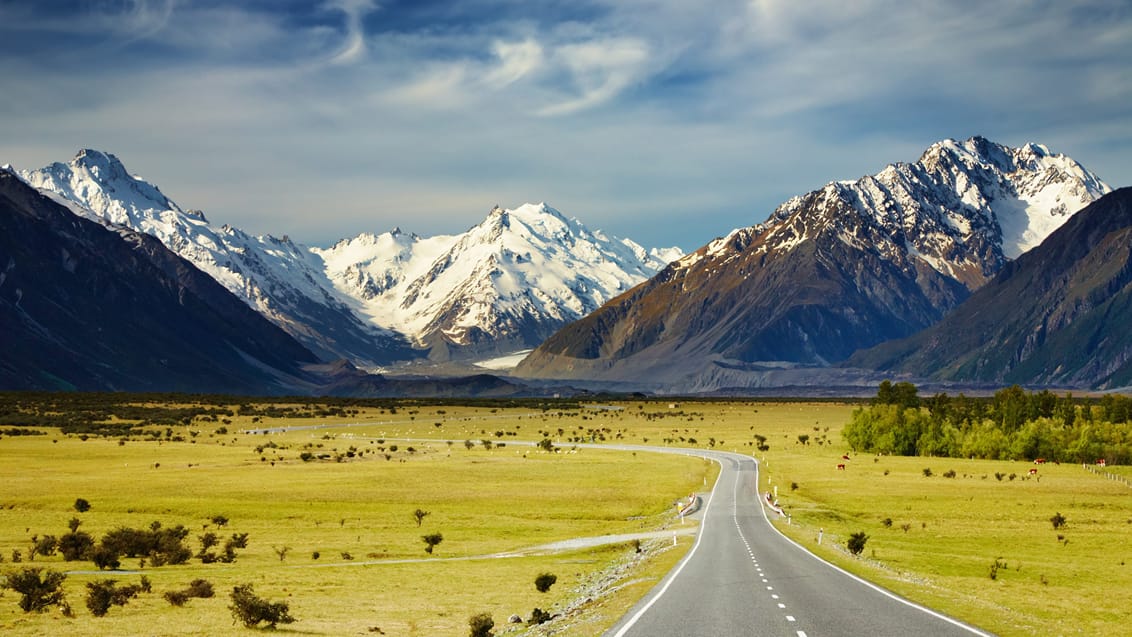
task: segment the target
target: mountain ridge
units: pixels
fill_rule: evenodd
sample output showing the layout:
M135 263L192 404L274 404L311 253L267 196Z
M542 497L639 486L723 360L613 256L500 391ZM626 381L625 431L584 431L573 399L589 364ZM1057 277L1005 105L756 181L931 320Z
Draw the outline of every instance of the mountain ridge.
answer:
M0 329L5 335L4 357L0 358L0 386L10 389L287 393L308 382L302 367L317 360L312 353L181 257L175 255L154 237L108 223L100 223L74 215L72 211L28 185L12 172L0 170L0 261L6 264L0 279Z
M997 276L937 324L906 339L890 342L857 353L844 363L848 367L864 367L886 372L912 373L938 381L973 381L1111 389L1132 384L1132 334L1127 329L1127 316L1132 315L1132 188L1120 188L1086 207L1034 249L1007 265Z
M891 164L876 174L851 181L834 182L780 204L764 223L737 229L674 262L650 280L552 336L521 363L515 372L519 377L613 379L637 377L663 380L671 386L706 391L747 382L739 371L753 362L821 367L844 359L856 350L910 334L937 321L1004 266L1011 257L1081 207L1112 189L1073 160L1033 143L1014 150L974 136L966 141L944 140L930 146L917 162Z
M397 231L378 235L364 233L325 249L302 246L285 237L253 236L228 225L214 227L200 211L182 209L155 186L130 173L113 154L83 148L68 164L55 163L39 170L18 172L27 183L76 205L74 211L89 218L107 220L156 236L173 251L185 257L327 361L343 356L371 369L427 356L439 360L506 353L531 348L562 325L599 306L609 295L647 278L663 265L660 258L680 253L648 251L633 242L605 236L543 204L522 206L515 210L494 209L484 221L462 234L422 237ZM545 251L553 251L561 258L572 258L562 241L595 257L589 260L574 258L553 280L526 280L532 273L531 260L550 261ZM515 242L509 219L517 214L525 233L526 245L502 245ZM389 248L391 256L383 261L374 251ZM483 282L504 280L505 288ZM555 235L542 237L533 228ZM405 267L417 268L420 272L404 272Z

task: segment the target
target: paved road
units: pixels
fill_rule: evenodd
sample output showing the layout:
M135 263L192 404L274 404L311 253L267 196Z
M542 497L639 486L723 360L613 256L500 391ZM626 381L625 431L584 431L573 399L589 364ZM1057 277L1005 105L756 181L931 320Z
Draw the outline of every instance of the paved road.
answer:
M898 598L826 563L784 537L771 526L757 493L758 464L748 456L716 452L702 453L721 463L721 474L706 504L701 532L691 553L651 592L605 634L609 637L711 636L715 637L750 636L825 637L830 636L906 636L941 637L983 635L988 634Z

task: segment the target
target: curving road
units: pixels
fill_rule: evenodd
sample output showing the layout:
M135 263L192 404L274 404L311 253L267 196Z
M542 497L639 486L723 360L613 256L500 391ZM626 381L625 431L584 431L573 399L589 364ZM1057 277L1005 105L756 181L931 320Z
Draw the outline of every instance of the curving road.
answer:
M701 532L692 550L674 570L607 632L605 637L710 635L715 637L760 636L815 637L838 636L985 636L989 634L900 598L825 562L780 534L770 523L758 495L758 464L749 456L720 452L683 452L710 458L720 463L721 473L706 504Z

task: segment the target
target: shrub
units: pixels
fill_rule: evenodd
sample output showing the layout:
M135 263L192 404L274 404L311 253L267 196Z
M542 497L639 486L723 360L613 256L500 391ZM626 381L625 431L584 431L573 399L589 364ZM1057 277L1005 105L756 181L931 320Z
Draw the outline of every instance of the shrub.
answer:
M65 561L75 561L87 559L91 556L94 549L94 541L92 536L85 532L77 530L63 535L59 538L57 549L62 555Z
M854 555L859 555L863 550L869 537L863 532L852 533L847 542L847 549Z
M431 512L418 508L412 514L416 522L418 528L422 525L423 519L429 515Z
M33 538L33 546L29 553L33 559L35 555L47 557L55 554L57 548L58 542L57 538L52 535L47 535L40 538L37 536Z
M232 604L229 608L235 620L241 623L246 627L251 628L263 623L274 629L278 623L288 624L296 621L289 613L289 605L285 602L270 602L255 595L251 584L234 586L231 596Z
M528 624L533 625L539 625L551 620L552 617L550 613L541 609L536 607L532 611Z
M1067 522L1066 518L1058 512L1050 518L1050 522L1055 530L1063 527Z
M439 532L422 536L422 539L426 545L425 552L432 555L434 547L443 541L443 536Z
M957 474L955 470L951 469L953 470L949 470L942 475L946 478L955 478Z
M544 593L548 592L552 585L556 583L557 579L556 575L548 573L542 573L535 578L535 585L538 592Z
M195 579L190 583L186 589L175 591L169 591L163 594L164 599L174 606L181 607L192 598L211 598L215 595L212 584L206 580L202 579Z
M86 499L82 498L77 498L73 506L76 511L83 513L89 511L92 505Z
M923 471L923 475L926 477L930 477L934 474L930 468L924 468Z
M118 554L112 550L103 546L95 547L91 552L91 558L97 568L101 570L107 569L116 570L120 567L120 559Z
M87 591L86 606L95 617L104 617L112 605L124 606L142 590L142 586L130 585L119 587L114 579L106 579L87 583Z
M101 545L121 555L128 557L146 557L153 566L185 564L194 554L183 542L190 532L182 525L164 529L159 522L153 522L148 529L134 529L120 527L109 532L102 538Z
M470 637L493 637L494 621L489 613L480 613L469 617Z
M989 572L989 578L996 581L998 572L1001 569L1005 569L1007 566L1005 562L1003 562L1001 557L994 560L990 567Z
M12 590L22 596L18 604L24 612L43 612L52 606L58 606L69 611L62 588L62 584L66 578L66 574L34 567L29 567L22 570L7 574L3 584L3 588Z
M883 526L887 528L891 528L893 521L890 517L883 519L882 522Z

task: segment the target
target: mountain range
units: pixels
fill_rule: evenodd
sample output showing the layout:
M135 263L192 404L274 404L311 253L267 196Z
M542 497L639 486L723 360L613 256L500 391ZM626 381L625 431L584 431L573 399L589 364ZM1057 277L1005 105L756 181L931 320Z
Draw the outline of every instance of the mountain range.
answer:
M150 234L202 270L325 360L344 358L370 368L426 357L442 360L499 355L532 348L558 328L590 312L610 297L644 280L682 253L677 249L647 251L630 240L607 237L545 205L525 205L511 211L495 207L481 223L462 234L424 238L396 230L379 235L363 234L323 250L294 243L288 237L254 236L228 225L214 227L199 210L182 209L152 184L130 173L113 154L85 149L69 161L18 174L32 186L72 203L76 213Z
M1128 318L1132 316L1132 188L1121 188L1081 210L1037 247L1005 266L998 275L937 324L906 339L884 343L853 355L846 364L944 381L958 380L1109 389L1132 386L1132 332Z
M521 377L610 380L639 378L679 391L710 391L728 387L750 387L799 377L794 370L827 366L845 359L857 350L910 335L937 322L1021 254L1036 245L1080 209L1112 189L1072 159L1034 143L1012 149L976 136L965 141L945 140L929 147L916 162L889 165L875 175L834 183L782 203L766 222L735 230L669 265L659 274L549 337L514 372ZM826 376L811 375L819 383Z
M211 224L199 210L183 209L108 153L84 149L71 161L32 171L0 170L0 210L5 232L0 251L0 320L11 345L0 362L0 387L320 393L359 395L511 395L555 391L567 384L605 389L669 392L748 392L769 386L867 385L886 375L901 374L943 382L1011 382L1112 387L1128 382L1131 337L1119 317L1129 303L1127 191L1112 189L1074 160L1035 143L1013 148L974 137L933 143L916 162L891 164L873 176L837 182L784 202L762 223L737 229L686 256L676 249L653 250L591 230L543 203L492 209L483 221L461 234L426 237L400 232L364 233L324 249ZM456 366L535 348L506 379L483 374L444 382L420 376L451 362ZM407 364L418 377L394 379L362 370Z

